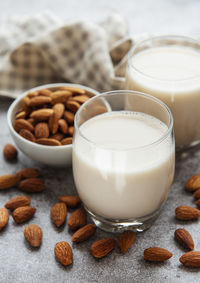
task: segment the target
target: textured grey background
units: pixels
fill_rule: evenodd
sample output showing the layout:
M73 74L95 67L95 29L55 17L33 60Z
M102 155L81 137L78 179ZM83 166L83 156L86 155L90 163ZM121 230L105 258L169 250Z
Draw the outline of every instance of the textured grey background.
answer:
M57 229L52 225L49 216L50 207L57 201L57 196L74 191L74 187L71 169L56 169L36 164L20 153L17 163L8 163L0 155L0 174L14 172L24 167L35 166L42 170L46 183L46 192L31 195L32 203L37 209L36 216L29 222L38 224L42 227L44 236L42 245L40 249L32 250L25 242L23 236L23 230L26 224L16 226L11 217L7 228L0 233L0 282L25 282L29 283L48 282L150 282L200 282L200 269L189 269L180 265L179 258L184 251L175 243L173 238L174 230L179 227L184 227L190 231L195 241L195 249L200 251L200 225L198 221L186 223L175 220L174 215L174 208L179 205L194 205L191 195L185 192L183 188L185 180L193 174L200 172L200 150L190 152L183 158L177 158L176 173L175 181L167 201L160 216L155 223L153 227L144 233L138 234L134 246L123 256L117 248L107 257L101 260L95 260L89 254L89 247L93 241L110 235L98 230L91 240L78 245L73 245L74 257L74 262L71 266L64 268L55 260L53 251L55 243L62 240L71 241L71 234L68 230L67 226ZM28 15L46 10L51 10L63 19L90 19L94 21L101 21L109 13L110 9L116 9L128 20L131 33L150 32L199 34L200 30L199 18L200 6L200 1L196 0L189 1L185 0L148 0L122 0L99 0L56 0L31 1L23 0L8 0L0 2L0 16ZM174 255L167 263L152 264L143 261L143 249L154 245L168 248ZM2 151L4 144L11 141L6 121L6 113L11 101L0 98L0 151ZM10 198L20 194L16 188L0 193L0 208Z

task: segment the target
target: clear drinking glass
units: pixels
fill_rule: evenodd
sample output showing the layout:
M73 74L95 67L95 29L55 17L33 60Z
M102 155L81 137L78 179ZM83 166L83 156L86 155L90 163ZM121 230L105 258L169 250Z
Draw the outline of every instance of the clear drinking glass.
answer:
M200 141L200 113L199 109L200 101L200 42L189 37L179 36L158 36L149 38L136 44L129 53L126 76L126 83L127 89L148 93L163 101L171 110L174 120L174 127L176 146L178 149L190 147L199 143Z
M120 232L124 230L130 229L134 231L142 231L150 227L152 223L158 215L161 208L166 199L174 177L174 164L175 160L174 151L173 120L170 110L164 103L150 95L132 91L123 90L121 91L113 91L102 94L92 98L82 105L76 115L75 120L75 132L73 142L73 173L76 187L79 195L86 209L97 226L104 230L112 232ZM147 142L151 137L151 133L144 129L144 139L141 144L134 145L138 135L136 132L141 130L140 126L134 131L130 132L132 138L124 140L124 136L127 132L126 128L128 124L118 123L115 117L123 117L128 118L131 126L135 119L143 119L143 116L149 119L147 122L151 124L155 119L157 124L158 128L162 126L162 132L159 137L151 142ZM92 125L96 121L103 121L107 124L109 116L113 122L112 127L106 136L103 129L98 123L93 126L93 130L89 135L85 129L89 129L87 125ZM99 137L97 142L94 135ZM119 139L121 143L115 143Z

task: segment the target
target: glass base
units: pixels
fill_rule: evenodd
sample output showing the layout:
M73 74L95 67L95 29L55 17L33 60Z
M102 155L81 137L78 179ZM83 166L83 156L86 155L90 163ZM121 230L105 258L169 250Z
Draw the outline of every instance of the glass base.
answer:
M160 209L149 215L141 218L136 219L120 220L107 219L93 213L86 207L85 208L86 210L97 227L107 232L118 233L120 233L124 231L129 230L136 232L142 232L146 230L151 227L153 223L156 219L160 213Z

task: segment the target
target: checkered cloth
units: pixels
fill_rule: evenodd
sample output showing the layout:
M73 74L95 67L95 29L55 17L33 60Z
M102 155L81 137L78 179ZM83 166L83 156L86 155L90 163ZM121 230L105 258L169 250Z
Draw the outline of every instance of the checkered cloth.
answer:
M127 57L127 53L135 41L127 37L127 23L117 14L111 14L104 23L96 24L88 21L70 22L64 23L49 13L44 13L39 15L19 20L18 18L7 18L0 21L0 95L8 96L14 98L23 91L42 84L57 82L66 82L79 83L93 88L99 91L103 91L124 88L124 76Z

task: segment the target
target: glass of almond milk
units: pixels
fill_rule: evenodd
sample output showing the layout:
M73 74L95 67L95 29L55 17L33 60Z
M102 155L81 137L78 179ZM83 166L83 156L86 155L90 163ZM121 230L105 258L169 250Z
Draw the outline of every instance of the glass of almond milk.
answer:
M89 100L81 106L75 117L75 131L73 143L73 173L76 187L79 195L86 209L97 226L104 230L112 232L120 232L124 230L130 229L134 231L142 231L149 228L158 215L162 206L166 199L174 177L174 150L173 119L170 110L164 103L150 95L132 91L123 90L121 91L113 91L99 95Z
M177 148L186 148L190 146L195 145L200 142L200 112L199 108L200 104L200 43L192 38L176 36L158 36L140 42L130 51L126 75L126 84L128 89L144 92L152 95L160 99L167 104L173 114L174 122L175 139Z

